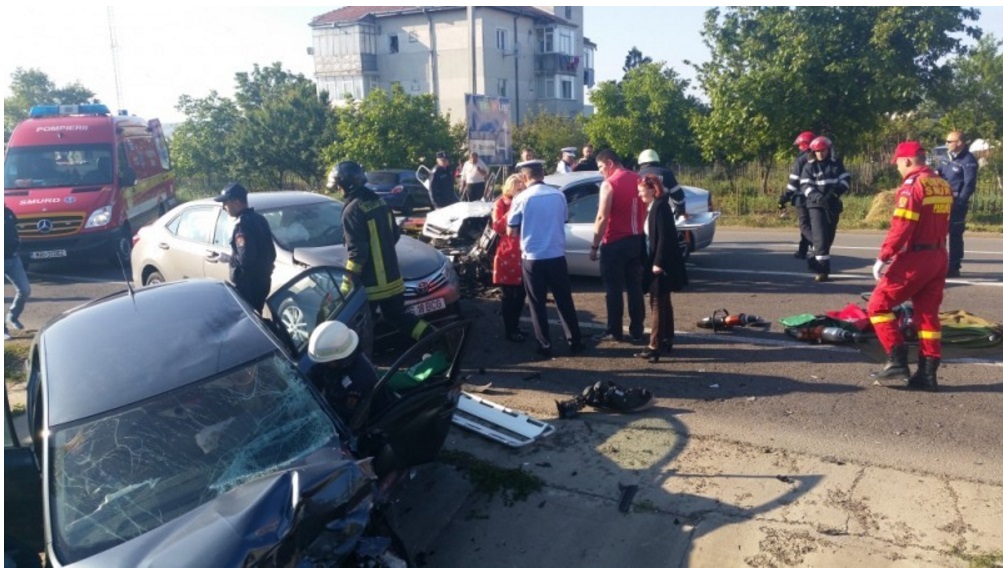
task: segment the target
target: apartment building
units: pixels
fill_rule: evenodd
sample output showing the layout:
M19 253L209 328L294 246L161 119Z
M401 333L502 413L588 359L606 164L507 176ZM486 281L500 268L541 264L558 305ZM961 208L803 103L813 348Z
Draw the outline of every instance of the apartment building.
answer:
M347 6L318 16L311 21L316 82L319 89L327 89L336 104L348 95L360 100L375 88L389 89L396 82L408 93L437 95L441 112L449 114L453 122L465 121L465 94L508 97L512 121L517 125L538 111L572 116L583 112L585 88L595 83L594 60L596 45L583 36L583 10L582 6L502 7Z

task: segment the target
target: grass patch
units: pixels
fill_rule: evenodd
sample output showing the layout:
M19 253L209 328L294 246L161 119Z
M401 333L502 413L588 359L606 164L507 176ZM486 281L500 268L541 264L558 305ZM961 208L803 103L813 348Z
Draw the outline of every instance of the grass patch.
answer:
M30 347L30 341L26 340L9 340L4 343L4 374L5 382L22 383L27 379L26 375L25 362L27 358Z
M531 473L524 471L520 468L503 468L479 459L468 453L460 451L444 450L440 455L440 461L452 465L465 472L467 476L477 491L493 498L495 494L500 494L505 506L511 506L517 501L524 501L532 494L540 490L543 486L542 479Z
M1003 550L994 550L990 552L969 552L965 550L959 545L955 545L950 552L953 555L960 558L968 563L969 568L1003 568Z

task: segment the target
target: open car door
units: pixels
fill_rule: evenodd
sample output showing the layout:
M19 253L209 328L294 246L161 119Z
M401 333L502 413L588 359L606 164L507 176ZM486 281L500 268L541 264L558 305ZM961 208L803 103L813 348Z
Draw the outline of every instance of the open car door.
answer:
M367 296L358 279L345 269L333 267L315 267L302 272L274 292L266 301L274 331L281 337L286 334L285 339L291 343L292 357L296 360L304 360L310 335L318 324L331 320L341 321L359 335L364 352L372 353L373 325Z
M461 390L461 365L471 321L465 320L449 323L424 338L409 349L387 370L370 393L362 400L350 426L357 439L358 451L362 457L373 457L374 472L379 476L433 461L437 458L450 428Z
M44 550L44 536L43 529L41 475L32 448L21 445L16 432L5 386L4 430L5 438L4 465L4 504L5 562L9 553L16 566L20 564L17 559L20 555L36 555L33 564L27 562L23 565L37 565L37 554Z

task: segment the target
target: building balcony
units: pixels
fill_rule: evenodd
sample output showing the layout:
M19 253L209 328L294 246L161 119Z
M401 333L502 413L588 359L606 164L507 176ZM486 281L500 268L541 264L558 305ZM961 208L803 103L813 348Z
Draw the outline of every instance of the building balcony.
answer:
M535 70L537 75L553 75L557 74L570 75L577 75L580 66L582 62L581 57L577 56L555 53L549 53L545 54L537 54L535 58Z

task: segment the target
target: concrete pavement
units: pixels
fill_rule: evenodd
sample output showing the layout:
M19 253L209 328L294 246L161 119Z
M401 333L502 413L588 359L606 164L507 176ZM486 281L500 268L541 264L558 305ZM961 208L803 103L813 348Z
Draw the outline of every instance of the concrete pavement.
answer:
M969 567L965 555L984 558L1003 553L1003 486L841 461L831 456L800 454L753 445L689 434L670 408L659 406L636 416L585 412L572 421L547 417L558 429L554 435L517 451L454 428L446 448L466 452L498 468L519 468L542 479L544 489L509 507L500 496L486 498L453 466L435 464L421 471L401 508L402 533L424 567L647 566L687 567L780 566L847 567ZM627 513L620 513L622 487L638 486Z

